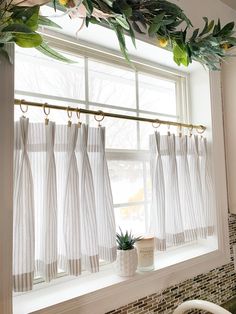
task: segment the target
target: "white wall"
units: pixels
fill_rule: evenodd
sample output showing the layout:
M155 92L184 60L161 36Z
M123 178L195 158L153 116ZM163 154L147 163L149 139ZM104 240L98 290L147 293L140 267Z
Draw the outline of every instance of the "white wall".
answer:
M192 20L194 27L199 27L204 24L204 22L201 18L205 16L211 19L215 19L216 21L219 17L221 19L222 23L226 23L234 20L236 23L236 11L231 8L219 0L172 0L172 2L173 2L180 6L184 11L188 17Z

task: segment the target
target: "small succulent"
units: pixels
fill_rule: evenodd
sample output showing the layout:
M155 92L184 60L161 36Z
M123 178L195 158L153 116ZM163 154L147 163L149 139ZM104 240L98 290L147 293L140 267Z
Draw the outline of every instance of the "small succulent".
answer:
M120 229L120 233L116 233L116 237L117 247L118 250L132 250L134 247L135 242L141 240L141 237L134 237L131 232L126 231L124 234L121 229L122 228L118 228Z

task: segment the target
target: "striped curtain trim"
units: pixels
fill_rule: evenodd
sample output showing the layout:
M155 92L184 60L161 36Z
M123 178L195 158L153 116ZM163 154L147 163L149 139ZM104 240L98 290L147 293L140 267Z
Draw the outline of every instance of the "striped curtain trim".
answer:
M198 238L198 233L196 229L187 229L189 230L185 230L184 233L185 240L186 242L193 241L197 240Z
M36 272L36 276L38 276L43 277L46 282L50 282L53 279L57 277L58 266L57 265L57 261L53 262L49 264L45 264L44 262L40 260L36 260L35 264Z
M166 234L166 239L167 243L169 243L174 246L180 245L185 243L185 237L183 232L175 234Z
M83 256L83 263L86 270L92 272L92 273L100 271L99 270L99 256L97 255L93 255L95 256Z
M103 247L99 246L99 255L100 259L102 259L109 262L114 262L116 260L117 252L117 248L116 246L111 248Z
M159 251L165 251L166 249L166 240L164 239L159 239L155 237L154 240L155 245L155 249Z
M29 272L31 273L26 273L17 275L13 275L13 288L15 292L23 292L28 291L33 289L33 286L34 272Z
M207 229L207 235L210 236L214 235L215 231L215 230L214 226L208 226Z
M68 260L68 271L69 275L78 276L81 274L82 267L81 266L81 259L74 259L72 260Z

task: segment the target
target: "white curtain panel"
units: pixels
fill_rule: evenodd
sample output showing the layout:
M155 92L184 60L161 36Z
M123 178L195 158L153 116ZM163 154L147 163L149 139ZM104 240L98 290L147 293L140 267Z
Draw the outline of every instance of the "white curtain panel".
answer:
M150 136L151 171L152 183L152 199L149 220L149 233L155 236L156 250L164 250L169 246L173 246L178 245L201 238L205 238L214 233L214 212L213 191L211 174L206 139L198 136L189 136L162 135L156 132Z
M13 263L14 291L26 291L32 289L34 275L42 277L45 281L49 281L57 276L58 271L63 271L71 275L79 276L83 269L95 272L99 270L99 258L113 263L116 258L115 223L112 196L105 152L105 129L101 127L95 128L90 128L86 125L73 125L69 127L65 125L56 125L52 121L47 125L40 123L29 123L27 118L22 117L15 125L14 193L14 259Z

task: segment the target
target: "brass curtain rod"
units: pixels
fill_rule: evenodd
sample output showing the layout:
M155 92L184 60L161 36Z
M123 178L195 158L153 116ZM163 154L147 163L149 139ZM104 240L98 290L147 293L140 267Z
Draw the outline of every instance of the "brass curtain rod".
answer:
M157 119L152 119L141 117L137 117L133 116L110 113L99 110L98 111L85 109L81 108L76 108L54 105L46 103L42 104L42 103L26 101L26 100L15 99L14 104L17 105L24 105L34 107L47 108L51 109L62 110L72 112L87 114L96 115L94 116L110 117L136 121L147 122L155 124L159 126L161 124L169 126L174 126L188 128L192 130L192 129L196 129L199 133L203 133L206 129L206 127L202 125L197 125L178 122L169 121Z

